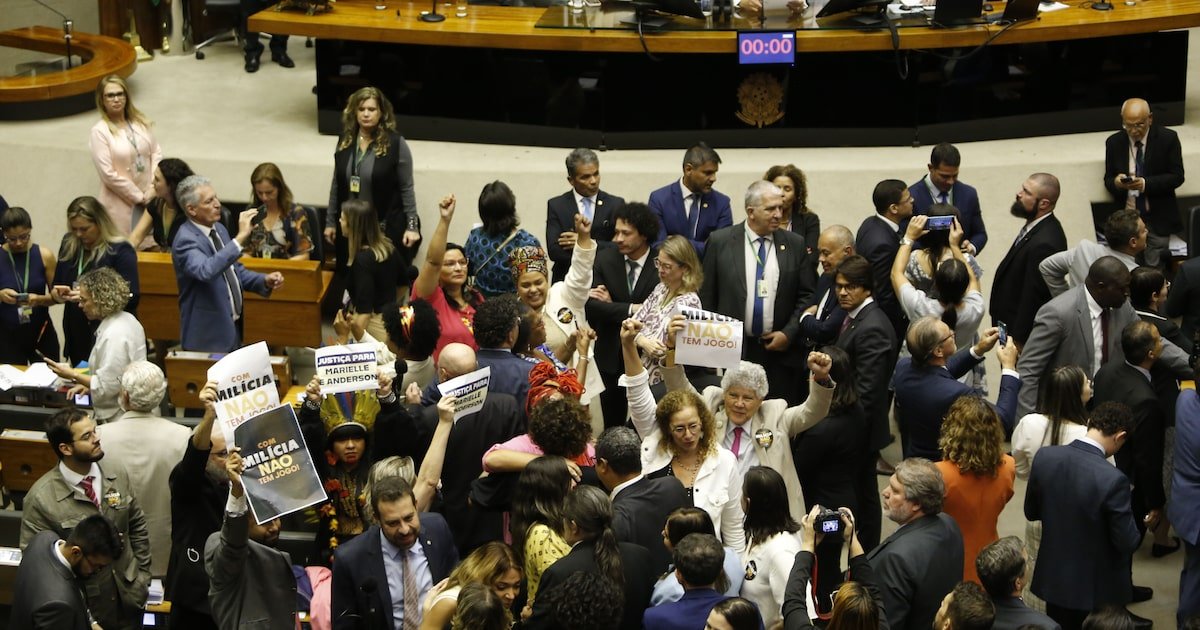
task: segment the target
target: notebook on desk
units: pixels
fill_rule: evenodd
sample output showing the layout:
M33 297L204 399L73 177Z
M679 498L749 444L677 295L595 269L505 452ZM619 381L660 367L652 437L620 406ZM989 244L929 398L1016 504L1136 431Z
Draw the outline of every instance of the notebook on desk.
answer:
M988 22L994 22L1013 23L1026 20L1036 19L1038 15L1040 0L1008 0L1003 13L991 15L986 18Z
M937 27L949 27L980 23L983 6L983 0L938 0L931 21L931 25Z

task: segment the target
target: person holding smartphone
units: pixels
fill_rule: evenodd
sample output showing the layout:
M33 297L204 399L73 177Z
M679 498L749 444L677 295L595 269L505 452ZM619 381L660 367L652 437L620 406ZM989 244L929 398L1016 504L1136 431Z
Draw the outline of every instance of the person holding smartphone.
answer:
M815 563L815 550L826 536L840 536L849 547L848 570L844 576L845 582L833 593L832 612L826 617L831 627L878 627L884 616L883 603L872 567L857 536L854 515L850 509L843 507L833 510L817 505L801 520L800 550L797 554L786 586L782 608L785 630L800 630L814 627L808 612L807 597ZM831 527L835 522L827 518L831 513L837 515L836 530ZM843 576L840 571L826 572L840 580Z
M57 358L60 350L57 332L50 320L48 307L55 303L49 292L49 279L53 278L57 259L52 250L42 248L32 241L32 223L29 213L21 207L10 207L0 212L0 228L3 232L4 240L2 247L4 254L0 257L0 363L26 365L40 361L37 352Z

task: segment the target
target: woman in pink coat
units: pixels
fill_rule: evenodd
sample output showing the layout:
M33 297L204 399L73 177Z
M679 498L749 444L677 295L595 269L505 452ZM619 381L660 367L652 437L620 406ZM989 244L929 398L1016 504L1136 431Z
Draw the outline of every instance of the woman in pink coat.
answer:
M145 206L154 196L153 175L162 157L161 149L151 130L152 123L133 104L125 81L117 75L109 75L100 81L96 89L97 107L102 119L92 127L89 146L102 186L97 198L107 210L120 232L128 237L133 227L133 210L135 206Z

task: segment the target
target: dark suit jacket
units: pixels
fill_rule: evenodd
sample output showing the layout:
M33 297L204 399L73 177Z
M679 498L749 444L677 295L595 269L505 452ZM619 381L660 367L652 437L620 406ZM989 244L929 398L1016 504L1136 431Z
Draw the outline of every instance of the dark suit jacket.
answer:
M392 628L392 604L381 547L379 525L373 525L363 533L338 547L335 552L331 591L332 627L336 630L356 630L369 627ZM451 532L444 519L436 513L420 513L421 530L418 541L422 546L427 557L433 585L447 577L459 560ZM369 577L375 584L374 602L370 601L362 586ZM373 623L365 620L373 605L376 615Z
M659 233L654 245L659 245L670 235L677 234L687 236L702 259L705 253L705 243L709 235L716 230L732 225L732 211L729 197L715 190L703 194L700 203L700 215L697 222L695 238L691 238L689 222L679 179L653 192L649 196L648 205L659 220Z
M546 238L545 242L548 255L553 262L552 283L564 280L570 265L572 251L558 245L558 238L565 231L574 232L574 216L578 211L573 189L563 194L549 199L547 203ZM593 210L591 237L600 248L615 248L611 242L615 231L614 212L625 204L624 199L600 190L597 194Z
M982 216L977 190L972 186L956 180L950 191L949 197L953 206L959 211L959 221L964 231L964 237L974 245L977 253L981 253L988 237ZM908 188L914 204L913 215L927 215L931 206L935 203L924 178L920 178Z
M704 278L699 295L706 309L741 319L745 318L746 305L753 299L753 287L746 287L746 272L745 249L748 245L747 239L748 229L744 222L714 232L708 239L708 252L703 260ZM798 318L803 305L810 297L816 284L815 266L806 249L803 237L785 230L776 230L772 236L775 257L779 268L779 277L775 292L773 327L763 332L782 331L792 343L786 353L790 363L803 365L804 359L800 352ZM749 232L750 238L758 238L753 232Z
M949 358L945 367L935 366L914 366L911 357L901 358L897 364L893 379L898 425L906 432L907 442L904 446L904 457L922 457L936 461L941 459L938 443L942 422L949 408L959 397L973 393L974 389L957 380L982 361L974 359L967 348L959 351ZM1006 435L1010 435L1015 427L1016 412L1021 380L1011 374L1002 376L996 409L1004 426Z
M951 517L943 513L922 517L900 528L869 553L867 557L882 595L888 626L892 630L925 630L931 627L942 600L962 579L963 557L963 542L959 527Z
M1151 369L1152 381L1163 416L1164 427L1174 426L1176 401L1180 392L1179 383L1171 367L1157 361ZM1153 324L1158 330L1161 337L1190 355L1193 350L1193 344L1182 335L1180 327L1173 321L1153 311L1139 311L1135 311L1141 320Z
M508 394L514 396L523 411L527 399L530 386L528 376L533 364L506 350L480 348L477 352L477 364L479 369L490 366L491 372L488 390Z
M681 484L672 476L649 479L644 477L637 482L622 489L612 501L614 517L613 530L618 540L635 544L645 548L651 555L653 571L660 576L672 562L672 556L663 543L662 532L668 516L675 509L694 505Z
M835 341L846 313L838 304L834 288L836 273L825 273L818 278L816 289L802 308L806 310L813 306L817 307L816 315L800 317L798 324L801 336L809 347L818 347Z
M1016 597L992 598L995 609L995 617L991 630L1017 630L1025 625L1032 625L1045 630L1061 630L1061 626L1045 614L1032 609L1025 605L1021 599Z
M59 539L58 533L51 531L43 531L36 535L25 548L12 590L12 606L9 619L11 627L32 630L89 630L87 608L82 596L81 586L76 582L74 574L57 559L54 547Z
M814 627L808 613L806 600L807 590L818 588L817 581L813 579L813 569L817 559L812 552L801 551L796 554L794 563L786 585L782 610L785 630L806 630ZM881 621L879 627L886 630L887 626L881 623L886 617L878 582L872 567L864 554L849 559L845 579L857 582L867 589L875 603ZM831 575L839 584L843 576L836 570L823 575Z
M415 227L419 232L420 222L416 207L414 187L413 166L407 144L401 135L392 132L389 136L389 150L385 156L373 155L373 166L370 174L371 182L371 203L380 221L387 223L387 234L395 243L398 248L402 248L401 238L410 221L415 221ZM349 174L349 166L356 150L356 142L343 149L336 151L334 157L335 166L333 183L336 191L336 201L327 208L326 227L336 227L340 231L338 220L341 209L341 203L351 198ZM412 252L405 256L406 260L412 260Z
M1067 249L1065 234L1056 216L1052 214L1043 219L1020 240L1011 247L996 270L989 302L989 309L993 322L1002 321L1007 324L1009 335L1022 344L1027 340L1032 330L1036 313L1051 297L1038 268L1039 264L1048 256Z
M1179 396L1175 431L1174 468L1172 480L1170 520L1179 536L1194 546L1200 544L1200 397L1195 390L1184 390Z
M1109 361L1095 374L1093 406L1112 400L1129 406L1138 422L1137 428L1128 436L1127 443L1115 456L1116 465L1133 482L1135 502L1143 505L1134 505L1138 513L1151 509L1162 508L1165 502L1162 474L1164 453L1164 437L1165 421L1153 385L1144 375L1124 361Z
M171 472L169 482L171 493L172 529L171 534L172 546L165 586L167 599L172 602L172 609L191 614L211 614L208 599L209 580L204 565L204 550L208 536L220 529L228 492L228 484L214 482L204 473L210 451L197 451L189 438L182 461Z
M649 552L642 547L631 543L621 542L619 546L624 578L624 605L621 629L640 628L644 611L649 604L651 594L659 574L654 572ZM554 627L553 612L544 594L564 582L575 572L602 574L594 558L595 546L592 542L580 542L574 546L568 554L558 560L543 572L538 589L538 596L535 600L532 615L523 625L524 630L543 630Z
M892 325L877 303L871 302L863 307L845 331L839 335L836 345L846 351L852 361L855 376L854 383L859 400L867 419L868 433L868 450L875 451L885 447L891 439L888 423L888 411L887 392L889 380L896 362L896 337Z
M1033 464L1027 488L1024 509L1027 520L1042 520L1043 534L1031 587L1033 592L1049 603L1075 610L1092 611L1106 604L1124 605L1130 601L1132 592L1131 573L1132 555L1142 541L1131 510L1130 482L1122 472L1109 464L1100 449L1077 439L1069 445L1045 447L1039 450Z
M1187 344L1181 347L1191 353L1197 331L1200 331L1200 256L1186 261L1181 265L1173 283L1163 310L1163 314L1169 317L1182 317L1181 333Z
M646 609L643 616L642 627L648 630L696 630L704 628L709 614L715 605L730 597L709 588L698 588L685 591L681 599L674 602L665 603Z
M196 224L189 221L181 227L173 244L172 256L179 292L181 346L188 351L229 352L238 348L241 342L236 328L229 293L223 273L232 266L244 292L254 292L264 296L271 295L265 284L265 275L247 270L238 260L243 251L234 245L224 226L218 223L213 226L224 244L220 252L215 251L212 241Z
M289 554L250 540L248 535L250 515L248 511L238 516L226 514L222 530L210 535L205 548L206 569L210 577L210 599L213 617L220 628L237 628L250 627L281 630L292 630L296 627L297 587Z
M627 269L624 256L614 248L607 248L597 251L593 275L593 287L604 285L607 289L612 302L604 302L589 298L586 303L585 310L588 322L597 333L597 339L593 346L596 365L603 374L623 374L624 370L621 355L619 336L621 322L632 316L630 304L643 304L660 280L652 267L658 249L651 247L645 264L651 269L642 269L631 293L627 285Z
M864 220L860 226L855 239L855 251L866 258L871 264L874 284L872 296L892 323L896 341L903 339L908 323L891 282L891 269L898 251L900 236L877 214Z
M860 460L867 451L866 446L868 425L861 406L857 403L836 414L831 414L805 431L796 436L793 458L802 489L806 512L818 504L832 508L848 507L857 515L859 507L854 483L860 469Z
M1184 165L1179 138L1175 131L1161 125L1152 125L1147 134L1143 158L1144 164L1145 193L1148 204L1148 216L1143 217L1148 228L1156 234L1166 235L1184 230L1178 207L1175 190L1184 183ZM1105 167L1104 184L1115 202L1125 207L1128 192L1115 187L1114 180L1116 176L1123 173L1130 174L1130 146L1128 134L1122 130L1108 137L1105 144Z

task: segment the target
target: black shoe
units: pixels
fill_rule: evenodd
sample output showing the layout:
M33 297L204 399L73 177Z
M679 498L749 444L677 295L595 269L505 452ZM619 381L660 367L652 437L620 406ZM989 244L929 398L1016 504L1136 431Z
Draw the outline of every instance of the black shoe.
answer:
M1178 537L1172 537L1176 543L1172 546L1166 545L1153 544L1151 552L1152 557L1159 558L1170 554L1180 549L1181 545L1180 541Z
M260 60L258 56L247 56L245 62L244 70L248 73L253 73L258 71L260 64Z
M1132 587L1132 597L1131 601L1134 603L1138 603L1147 601L1153 598L1153 592L1152 588L1143 586L1135 586Z
M1150 630L1153 626L1153 621L1149 619L1139 616L1127 610L1125 611L1133 622L1134 626L1137 630Z
M276 53L272 51L271 57L272 61L285 68L293 68L295 65L294 61L290 58L286 52Z

